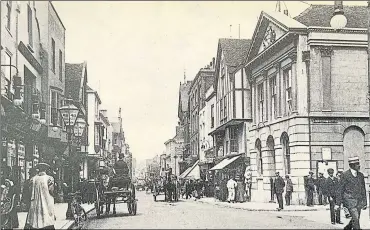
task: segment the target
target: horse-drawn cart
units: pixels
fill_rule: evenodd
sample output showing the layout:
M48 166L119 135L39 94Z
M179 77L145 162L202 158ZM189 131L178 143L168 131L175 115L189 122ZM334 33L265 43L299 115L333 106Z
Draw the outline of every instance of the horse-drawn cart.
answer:
M127 203L128 211L130 215L136 215L137 211L137 202L134 184L128 178L127 182L127 186L115 187L115 177L105 183L105 181L101 179L91 181L88 183L94 183L95 191L96 195L95 196L95 203L94 201L97 217L100 217L104 212L104 204L105 206L105 214L109 214L110 212L111 205L113 205L113 215L117 214L116 213L116 204L123 203Z

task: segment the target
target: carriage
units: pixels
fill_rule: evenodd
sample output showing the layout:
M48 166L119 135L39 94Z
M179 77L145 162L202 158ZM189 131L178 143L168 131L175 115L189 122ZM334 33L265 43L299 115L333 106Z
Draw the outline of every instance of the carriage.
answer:
M104 212L104 205L105 207L105 213L107 216L110 212L111 205L113 205L113 215L116 215L116 204L123 203L127 203L128 211L130 215L136 215L137 211L137 202L135 190L135 187L130 178L114 177L111 178L109 177L104 178L100 177L93 180L89 180L89 184L93 185L94 199L94 203L98 219Z
M173 200L174 201L178 201L179 195L179 188L177 180L173 175L168 175L170 176L166 176L166 178L171 178L171 180L165 179L160 179L154 180L153 185L153 195L154 201L157 201L157 196L162 195L164 195L164 201L169 201Z

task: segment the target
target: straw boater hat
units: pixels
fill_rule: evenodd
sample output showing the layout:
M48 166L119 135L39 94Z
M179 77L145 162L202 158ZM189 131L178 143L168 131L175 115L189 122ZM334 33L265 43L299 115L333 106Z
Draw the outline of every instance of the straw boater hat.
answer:
M50 165L46 163L41 163L37 164L35 168L39 170L40 171L48 171L46 170L50 169Z
M357 157L352 157L348 158L348 163L351 164L359 163L359 157L355 156Z

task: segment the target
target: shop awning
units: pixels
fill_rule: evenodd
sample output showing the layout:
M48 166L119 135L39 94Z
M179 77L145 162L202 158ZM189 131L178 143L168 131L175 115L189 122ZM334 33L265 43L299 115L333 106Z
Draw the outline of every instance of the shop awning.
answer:
M236 160L242 156L240 154L239 156L235 156L230 158L226 158L224 159L218 164L209 170L212 171L217 170L221 170L223 169Z
M196 161L194 165L185 170L185 171L178 177L183 179L187 178L196 179L200 179L200 171L199 167L198 163L199 165L199 161L200 160Z

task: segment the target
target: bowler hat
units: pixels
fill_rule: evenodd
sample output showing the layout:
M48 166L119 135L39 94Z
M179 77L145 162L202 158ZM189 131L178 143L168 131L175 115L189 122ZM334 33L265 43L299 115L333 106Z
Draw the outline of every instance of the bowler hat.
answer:
M326 171L329 173L334 173L334 169L330 168Z
M352 157L348 158L348 163L351 164L359 163L359 157L355 156L357 157Z

